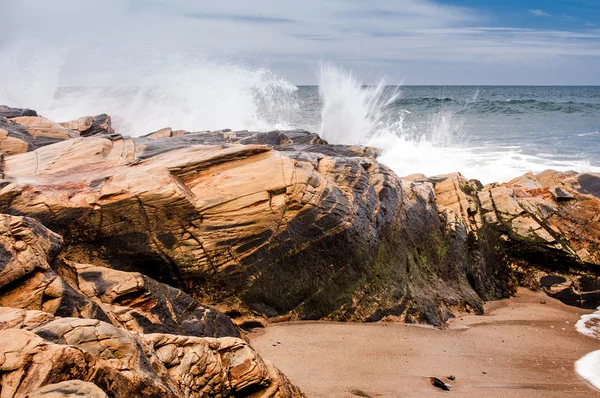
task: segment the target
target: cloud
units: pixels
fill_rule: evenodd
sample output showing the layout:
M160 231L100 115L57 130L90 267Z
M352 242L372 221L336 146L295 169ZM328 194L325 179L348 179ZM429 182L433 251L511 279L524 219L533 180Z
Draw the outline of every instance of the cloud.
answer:
M406 76L409 84L461 83L552 84L600 84L600 78L593 71L600 69L600 36L592 29L568 30L503 27L497 16L471 8L454 6L431 0L329 0L303 0L302 5L274 0L200 2L189 0L106 0L99 2L72 0L55 0L48 3L37 0L1 0L6 2L3 34L0 38L0 58L2 45L25 39L37 40L50 47L67 47L71 49L71 58L66 60L61 78L65 85L82 81L91 84L141 73L140 68L156 68L153 58L191 59L196 56L259 68L268 68L297 84L316 83L316 67L321 60L327 60L352 70L367 83L372 83L383 75L398 81ZM530 10L533 15L548 15L542 10Z
M540 9L532 9L534 10L529 10L530 13L535 16L542 17L547 17L552 15Z
M279 23L294 23L295 21L291 19L286 18L268 17L252 15L224 14L212 14L193 13L184 15L189 18L209 20L241 22L252 23L264 24Z

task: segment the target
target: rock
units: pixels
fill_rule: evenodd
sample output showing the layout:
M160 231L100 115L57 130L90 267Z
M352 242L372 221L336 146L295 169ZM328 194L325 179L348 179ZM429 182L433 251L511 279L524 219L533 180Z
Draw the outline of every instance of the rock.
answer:
M35 117L38 116L35 110L28 109L12 108L5 105L0 105L0 119L3 118L11 119L11 118L27 116L31 116Z
M27 152L43 146L77 137L79 135L64 128L58 124L43 118L35 116L16 116L10 119L4 118L0 118L0 151L6 156Z
M101 134L114 134L115 132L112 126L112 121L110 115L102 114L93 117L91 116L82 117L76 120L60 123L64 127L73 131L79 132L79 136L86 137Z
M63 127L59 124L39 116L23 116L21 117L12 118L10 121L26 128L27 130L27 134L31 136L33 140L33 144L38 148L58 142L69 140L78 136L76 133Z
M171 128L167 127L154 132L149 134L145 136L149 139L159 139L164 138L175 137L183 135L187 133L187 132L183 130L179 130L173 131Z
M3 211L31 215L64 236L68 245L64 257L76 263L87 263L130 271L137 271L185 290L197 299L271 316L288 316L292 318L376 321L388 317L442 325L451 313L450 307L482 310L482 300L467 284L466 260L455 250L444 250L446 237L438 212L433 185L429 182L404 182L370 156L377 153L369 149L327 145L317 136L303 131L260 133L192 133L165 139L131 139L118 136L80 138L5 159L5 179L26 182L5 190L12 197ZM489 297L500 297L510 291L499 289ZM431 289L441 292L431 296Z
M107 398L108 396L100 388L93 384L88 382L84 382L80 380L71 380L47 385L27 395L26 398L85 398Z
M61 248L62 239L32 219L0 214L0 305L0 379L3 396L55 396L59 393L97 397L103 390L108 396L190 397L211 396L246 396L247 391L271 397L303 397L301 391L267 361L263 361L245 341L238 338L239 332L222 313L202 306L177 289L156 282L145 276L83 264L68 264L57 258ZM90 389L88 384L61 383L74 379L95 384L99 389ZM236 337L197 337L207 335ZM177 334L149 333L163 331ZM176 357L166 355L167 350Z
M546 171L537 175L527 175L527 179L541 188L527 189L527 185L518 180L514 180L497 188L487 187L482 191L482 195L488 194L492 197L497 220L494 227L508 232L508 238L505 245L511 256L526 261L531 265L559 270L563 270L570 266L600 264L600 199L591 194L584 194L580 181L589 180L589 174L579 175L573 172L562 173L551 171ZM500 204L510 202L512 207L503 207Z
M28 134L26 128L6 119L0 118L0 151L5 156L27 152L34 149L33 138Z
M356 396L364 397L368 398L372 398L374 396L362 390L358 389L353 389L349 391L351 392L350 393Z
M107 315L86 297L79 294L57 275L51 267L62 246L62 238L50 231L34 220L28 218L11 216L0 214L0 306L41 311L54 315L63 316L80 316L108 320Z
M443 390L446 391L450 391L451 387L451 386L436 377L430 377L430 382L433 386Z
M43 385L56 383L76 378L82 381L93 383L110 396L154 396L158 397L247 396L249 391L267 397L304 397L301 391L291 384L288 379L268 362L262 360L245 341L237 338L205 338L158 334L135 334L98 320L71 318L58 318L30 330L7 329L0 332L0 375L5 396L21 396L39 389Z
M142 274L125 272L86 264L63 264L63 275L77 290L97 304L108 314L129 330L141 333L165 333L204 337L240 336L239 332L229 318L219 311L199 304L194 299L177 289L157 282Z
M4 159L5 186L0 191L0 211L31 216L63 235L67 246L60 259L66 264L84 264L140 273L183 290L199 301L215 303L225 312L238 311L238 318L317 319L368 321L390 320L430 323L441 327L456 309L481 313L484 301L510 296L518 283L527 284L533 270L590 268L598 264L598 197L588 193L595 189L594 175L550 172L527 174L508 183L483 186L477 181L468 181L458 173L427 178L419 174L403 180L375 160L377 149L329 145L317 135L300 130L259 133L244 131L180 132L165 129L140 138L126 138L114 134L75 139ZM586 224L586 233L577 233Z
M55 261L62 246L62 238L31 219L0 214L0 249L3 257L4 267L0 272L0 306L41 311L45 314L100 319L139 333L167 333L198 336L229 336L240 337L239 331L225 315L216 310L199 304L192 298L179 290L157 282L141 274L124 272L90 265Z

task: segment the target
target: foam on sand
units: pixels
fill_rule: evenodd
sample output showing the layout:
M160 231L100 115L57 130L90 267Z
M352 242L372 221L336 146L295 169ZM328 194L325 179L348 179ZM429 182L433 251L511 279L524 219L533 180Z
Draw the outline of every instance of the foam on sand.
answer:
M578 375L587 381L595 387L600 390L600 349L587 354L579 360L575 362L575 370Z
M578 375L600 390L600 349L587 354L579 360L575 362L575 370ZM585 335L593 338L600 339L600 306L596 312L582 316L575 326L578 332Z

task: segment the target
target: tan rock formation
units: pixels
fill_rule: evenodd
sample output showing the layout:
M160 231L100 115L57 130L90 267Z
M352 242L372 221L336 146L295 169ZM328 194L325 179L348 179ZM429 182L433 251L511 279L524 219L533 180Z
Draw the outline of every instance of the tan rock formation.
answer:
M70 380L48 385L47 385L27 395L26 398L108 398L108 396L98 387L92 383L86 382L79 380Z
M80 264L67 264L55 259L61 248L61 238L32 219L0 214L0 266L0 379L3 397L38 396L56 396L61 393L73 396L128 396L173 397L229 396L302 397L302 393L268 362L262 360L246 342L236 337L196 337L209 335L220 336L239 336L238 331L225 316L212 309L203 307L182 292L141 275ZM181 334L144 334L155 330ZM89 382L98 387L91 389ZM167 351L174 355L165 356Z
M377 153L367 148L329 147L313 134L302 132L258 134L217 132L151 140L114 137L92 137L64 142L29 153L9 157L3 162L6 179L14 182L0 191L0 202L11 203L3 210L31 215L66 236L69 244L66 256L75 261L135 270L177 285L201 299L272 316L291 314L302 318L377 319L385 306L396 308L405 296L402 313L411 310L414 321L422 318L422 307L428 310L427 320L439 324L450 314L434 309L448 297L455 306L481 309L481 301L468 285L459 282L462 271L456 270L456 283L436 298L429 295L428 276L416 277L413 284L395 265L413 263L412 272L420 276L422 263L430 260L442 274L445 259L438 253L443 242L431 183L402 183L392 172L369 157ZM402 228L413 236L414 242L397 245L385 234L397 235ZM412 223L412 219L431 219L426 232ZM420 240L424 245L419 255L408 254ZM385 272L392 282L382 286L379 272ZM252 142L272 142L279 150ZM444 277L436 273L435 283L444 284ZM196 142L214 141L212 145L190 145ZM222 143L232 141L249 143L245 145ZM305 152L292 151L303 147Z
M373 321L383 319L426 322L441 325L457 308L482 312L482 301L508 296L519 281L514 271L521 263L538 268L540 252L569 267L587 267L597 264L598 239L595 234L578 236L577 227L597 228L597 196L582 192L581 179L598 177L568 174L525 176L508 184L484 187L457 174L428 178L418 175L402 180L374 159L378 152L372 149L329 145L316 135L301 131L259 133L223 131L191 133L165 129L134 140L116 135L79 138L4 159L5 185L0 190L0 211L31 215L64 236L67 248L61 258L64 264L84 264L139 272L185 290L195 298L212 303L240 318L262 314L268 317ZM110 295L95 296L93 302L103 308L110 304ZM80 277L66 278L77 291Z
M112 127L112 122L111 117L105 114L94 116L86 116L72 121L59 123L64 127L70 130L78 132L80 136L85 137L98 134L114 134L114 130Z

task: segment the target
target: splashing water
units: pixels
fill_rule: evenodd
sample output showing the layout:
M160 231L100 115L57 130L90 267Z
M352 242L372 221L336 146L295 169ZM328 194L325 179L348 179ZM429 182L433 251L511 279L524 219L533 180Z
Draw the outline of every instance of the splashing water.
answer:
M476 178L485 183L505 181L530 171L539 172L549 168L557 170L571 170L600 172L600 167L591 166L586 159L574 160L562 160L523 153L518 146L477 146L472 144L469 139L466 115L478 99L479 89L462 106L450 105L453 101L448 98L428 98L424 100L442 103L440 110L429 116L428 120L418 125L405 122L410 112L398 105L401 91L396 87L386 87L382 80L377 86L366 87L353 75L343 69L326 64L321 66L319 93L322 99L321 135L333 144L363 144L381 148L383 152L379 159L401 176L420 173L430 176L459 171L469 178Z
M387 113L385 109L399 97L399 89L386 90L385 82L381 81L376 87L365 87L353 74L331 64L323 63L320 68L319 83L319 94L322 100L321 123L321 136L325 139L337 144L366 144L369 138L379 129L385 127Z
M60 87L61 69L64 63L59 52L45 58L44 62L31 62L29 55L30 43L18 43L6 50L7 57L0 57L4 60L0 67L1 75L0 103L36 109L39 113L53 120L62 121L75 119L84 115L111 114L117 132L134 136L145 134L167 126L193 131L199 129L217 130L223 128L261 130L292 128L287 123L298 107L295 96L296 86L278 77L267 69L254 69L208 59L202 55L150 53L136 60L140 54L123 50L113 54L120 59L117 65L107 65L103 73L86 75L81 79L85 84L74 87ZM41 54L53 53L48 47ZM70 58L63 49L62 58ZM102 75L110 75L110 79L105 79Z
M129 47L103 48L94 53L73 44L63 48L32 42L17 42L0 50L0 103L12 106L33 108L46 117L58 121L72 120L84 115L111 114L117 133L136 136L149 133L167 126L191 131L224 129L264 131L302 127L319 133L332 144L370 145L381 148L383 152L379 160L390 167L400 176L419 173L429 176L459 171L469 178L476 178L485 183L508 180L529 171L537 172L550 168L558 170L600 171L600 167L590 165L584 158L567 159L522 152L520 145L530 138L525 137L513 145L497 144L501 139L492 138L493 144L472 141L473 125L466 125L471 106L480 114L489 101L477 101L478 91L468 101L458 101L445 96L439 98L428 95L404 100L398 87L386 86L383 80L374 86L366 86L352 73L330 64L322 64L319 73L320 84L318 90L310 87L299 88L265 68L253 68L192 52ZM521 101L517 104L513 101L511 106L532 107L531 102ZM582 132L581 139L593 140L597 136Z

